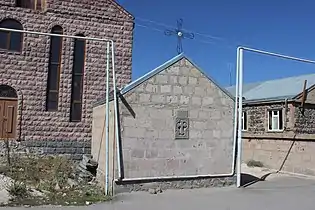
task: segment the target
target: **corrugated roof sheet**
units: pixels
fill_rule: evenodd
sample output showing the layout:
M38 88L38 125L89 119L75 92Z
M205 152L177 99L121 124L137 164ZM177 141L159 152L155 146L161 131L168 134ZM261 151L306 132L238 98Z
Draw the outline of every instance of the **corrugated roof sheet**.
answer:
M307 89L315 84L315 74L308 74L306 75L302 75L293 77L289 77L280 79L272 80L261 82L246 84L243 85L243 97L245 97L245 100L265 100L282 99L286 98L290 99L296 96L302 92L305 80L307 80ZM235 95L235 86L231 86L226 88L234 97Z

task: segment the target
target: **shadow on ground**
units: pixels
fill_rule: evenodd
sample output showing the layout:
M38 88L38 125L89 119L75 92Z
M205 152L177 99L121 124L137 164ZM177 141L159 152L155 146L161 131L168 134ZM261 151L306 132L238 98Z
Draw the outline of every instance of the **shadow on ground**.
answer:
M242 187L246 187L256 183L260 181L265 181L268 176L272 174L273 173L268 173L264 175L261 177L257 177L250 174L244 173L242 173L241 176L241 185Z

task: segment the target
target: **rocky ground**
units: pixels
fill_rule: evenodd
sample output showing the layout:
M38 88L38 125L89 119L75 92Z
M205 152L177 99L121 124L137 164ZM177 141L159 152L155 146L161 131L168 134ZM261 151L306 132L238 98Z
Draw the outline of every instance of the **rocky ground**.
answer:
M84 156L83 160L78 164L71 161L63 157L54 157L27 155L15 155L10 158L10 161L2 159L0 166L0 206L27 206L50 205L88 205L109 200L109 197L104 196L103 190L99 186L95 179L97 164L90 157Z

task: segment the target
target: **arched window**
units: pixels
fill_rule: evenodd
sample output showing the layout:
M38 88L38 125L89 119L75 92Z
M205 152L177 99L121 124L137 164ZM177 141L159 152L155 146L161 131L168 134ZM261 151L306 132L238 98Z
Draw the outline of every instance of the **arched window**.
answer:
M83 85L84 75L85 57L85 53L86 43L84 39L75 39L74 44L73 68L72 73L72 83L71 100L70 121L75 122L81 121L82 115L82 105ZM79 34L81 35L77 35L77 36L84 37L84 35Z
M49 66L48 69L47 87L46 102L46 110L49 111L57 111L58 109L59 90L60 74L61 65L62 47L62 41L63 41L62 37L52 36L51 35L50 48ZM52 29L51 33L56 34L63 34L63 30L61 26L54 26Z
M8 31L0 31L0 49L11 51L19 52L22 50L23 38L23 33L14 32ZM23 30L23 26L17 21L13 19L6 19L0 22L0 28L6 28L10 29Z
M31 9L36 10L43 10L45 8L46 4L46 0L16 0L16 6L19 7Z

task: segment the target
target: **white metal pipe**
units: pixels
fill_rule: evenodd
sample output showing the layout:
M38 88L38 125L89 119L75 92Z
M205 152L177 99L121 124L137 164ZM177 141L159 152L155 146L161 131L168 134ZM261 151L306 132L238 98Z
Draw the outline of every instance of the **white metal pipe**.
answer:
M114 105L115 123L115 131L116 147L117 161L118 175L118 179L121 179L121 169L120 150L119 127L119 120L118 116L119 116L118 110L117 91L116 79L115 68L114 50L115 48L113 41L112 43L112 65L113 73L112 73L114 93Z
M106 104L105 128L105 194L108 195L109 191L109 77L110 72L109 69L109 57L110 51L109 53L110 45L108 41L107 43L107 53L106 58L107 56L106 69Z
M231 173L222 174L218 174L198 175L194 175L174 176L170 176L150 177L128 178L115 179L116 182L120 181L124 182L141 181L157 180L157 181L161 180L180 179L190 179L207 178L226 177L235 175L236 161L236 155L237 135L237 119L235 116L234 120L234 124L233 143L233 151L232 164ZM238 80L239 70L237 66L236 73L236 88L235 109L235 115L237 115L237 110L238 112L237 105L237 98L239 87L239 82ZM239 61L239 54L237 49L237 64Z
M243 109L242 111L243 103L243 49L241 48L238 49L239 53L238 70L239 71L238 75L239 85L239 89L238 102L239 100L238 107L238 133L237 144L238 142L237 149L238 153L237 154L237 172L238 170L237 177L237 187L240 187L241 185L241 172L242 152L242 115Z
M277 53L274 53L262 50L256 49L245 47L239 47L239 49L243 49L244 50L253 52L261 54L269 55L271 56L283 58L297 61L302 61L300 62L315 64L315 61L307 59L300 58L291 56L289 56Z
M242 148L242 118L241 118L243 110L243 55L244 51L249 51L268 55L285 58L293 60L300 61L307 63L311 63L315 64L315 61L288 56L255 49L244 47L237 47L237 58L236 81L236 100L235 104L236 108L235 114L236 112L239 117L235 116L234 121L235 122L234 129L234 147L233 154L232 173L225 174L207 175L199 175L177 176L150 177L128 178L124 178L120 180L114 180L117 181L124 181L128 182L133 181L161 180L176 179L203 178L213 178L218 177L231 176L235 174L235 166L237 166L237 187L241 187L241 162L242 156L241 158ZM235 153L236 151L236 142L237 144L237 158ZM235 126L237 126L237 133L235 127Z
M238 156L239 150L237 146L236 147L237 142L238 128L239 123L238 122L238 106L239 88L239 49L237 49L236 69L236 80L235 89L236 87L235 94L235 101L234 118L234 131L233 135L234 143L235 143L234 148L236 151L235 156ZM236 170L237 176L236 174L237 181L237 185L238 187L238 183L242 183L240 182L241 176L240 172L241 173L239 169L233 169ZM236 167L236 163L234 163L234 167Z
M109 66L109 42L111 42L113 47L114 45L114 41L110 39L88 37L84 37L69 35L58 34L39 32L24 30L22 30L6 28L0 28L0 31L4 31L22 33L39 35L60 37L77 39L88 40L94 41L107 42L107 56L106 79L106 126L106 135L106 158L105 162L106 166L105 177L105 193L108 194L109 172L109 145L109 117L109 71L110 73ZM113 67L113 74L115 74L115 70Z
M223 174L205 175L192 175L174 176L167 176L153 177L149 177L131 178L124 178L120 180L115 179L116 183L118 181L128 182L137 181L144 181L155 180L159 181L162 180L179 179L186 179L203 178L213 178L222 177L226 177L234 175L234 173L226 173L228 174Z
M106 42L113 42L113 40L109 39L86 37L74 36L70 35L56 34L50 33L38 32L23 30L12 29L6 28L0 28L0 31L16 32L21 33L33 34L37 35L52 36L68 38L80 39L87 40L97 41Z

